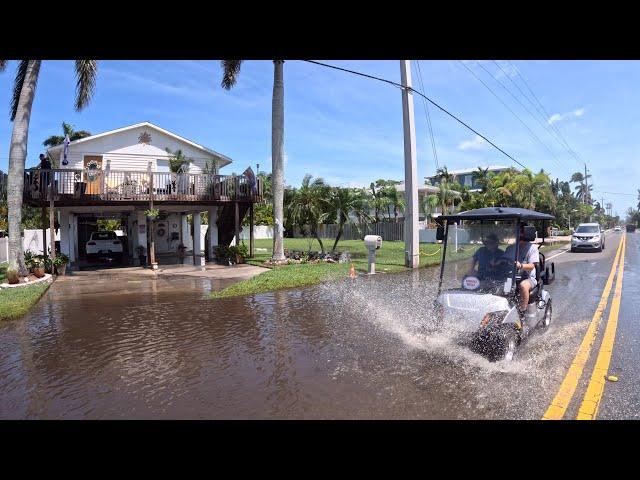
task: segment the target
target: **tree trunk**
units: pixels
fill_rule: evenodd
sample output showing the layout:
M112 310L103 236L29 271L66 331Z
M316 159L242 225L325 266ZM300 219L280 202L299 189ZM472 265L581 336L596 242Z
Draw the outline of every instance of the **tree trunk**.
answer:
M318 228L316 227L313 232L315 237L319 244L321 248L321 253L325 253L325 251L323 243L318 233Z
M343 229L344 223L340 222L342 223L339 223L339 227L338 234L334 242L334 244L332 248L332 253L334 253L337 247L339 241L343 233Z
M272 105L272 180L273 210L275 226L274 230L273 249L273 261L279 261L285 260L283 243L284 217L284 142L284 105L283 60L274 60L274 79Z
M26 275L27 271L25 267L23 254L21 228L24 179L24 170L27 153L28 133L32 107L35 95L41 60L29 60L23 85L20 94L16 114L14 121L9 156L8 187L7 191L8 211L9 246L9 268L17 269L21 275Z

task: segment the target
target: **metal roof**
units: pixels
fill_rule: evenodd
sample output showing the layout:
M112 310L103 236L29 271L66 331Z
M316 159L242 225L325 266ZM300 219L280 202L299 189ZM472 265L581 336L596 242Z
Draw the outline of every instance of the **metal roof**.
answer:
M439 218L446 220L494 220L509 219L532 220L552 220L556 217L552 215L531 210L519 208L505 207L487 207L458 213L458 214L440 216Z

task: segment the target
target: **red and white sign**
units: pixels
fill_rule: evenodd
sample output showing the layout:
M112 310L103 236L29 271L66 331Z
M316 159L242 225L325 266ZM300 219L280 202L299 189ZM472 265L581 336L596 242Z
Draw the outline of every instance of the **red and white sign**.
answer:
M473 276L468 276L463 279L463 280L462 284L464 289L473 290L477 289L480 285L480 282L478 278Z

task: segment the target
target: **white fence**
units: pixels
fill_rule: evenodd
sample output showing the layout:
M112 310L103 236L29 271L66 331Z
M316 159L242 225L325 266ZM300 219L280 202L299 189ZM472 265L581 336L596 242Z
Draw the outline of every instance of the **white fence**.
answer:
M8 262L8 239L9 238L5 237L4 238L0 238L0 263Z

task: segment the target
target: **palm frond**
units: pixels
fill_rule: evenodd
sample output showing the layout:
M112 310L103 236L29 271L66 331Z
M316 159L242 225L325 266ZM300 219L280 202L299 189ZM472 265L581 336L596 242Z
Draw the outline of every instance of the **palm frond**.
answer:
M76 60L75 67L77 80L76 89L76 100L75 107L76 111L82 110L90 101L94 93L97 74L97 60Z
M222 60L221 63L223 70L223 77L221 83L221 85L224 89L229 90L236 84L238 76L240 71L242 60Z
M15 78L12 98L10 108L10 120L14 121L17 111L20 96L26 75L29 63L29 60L21 60Z

